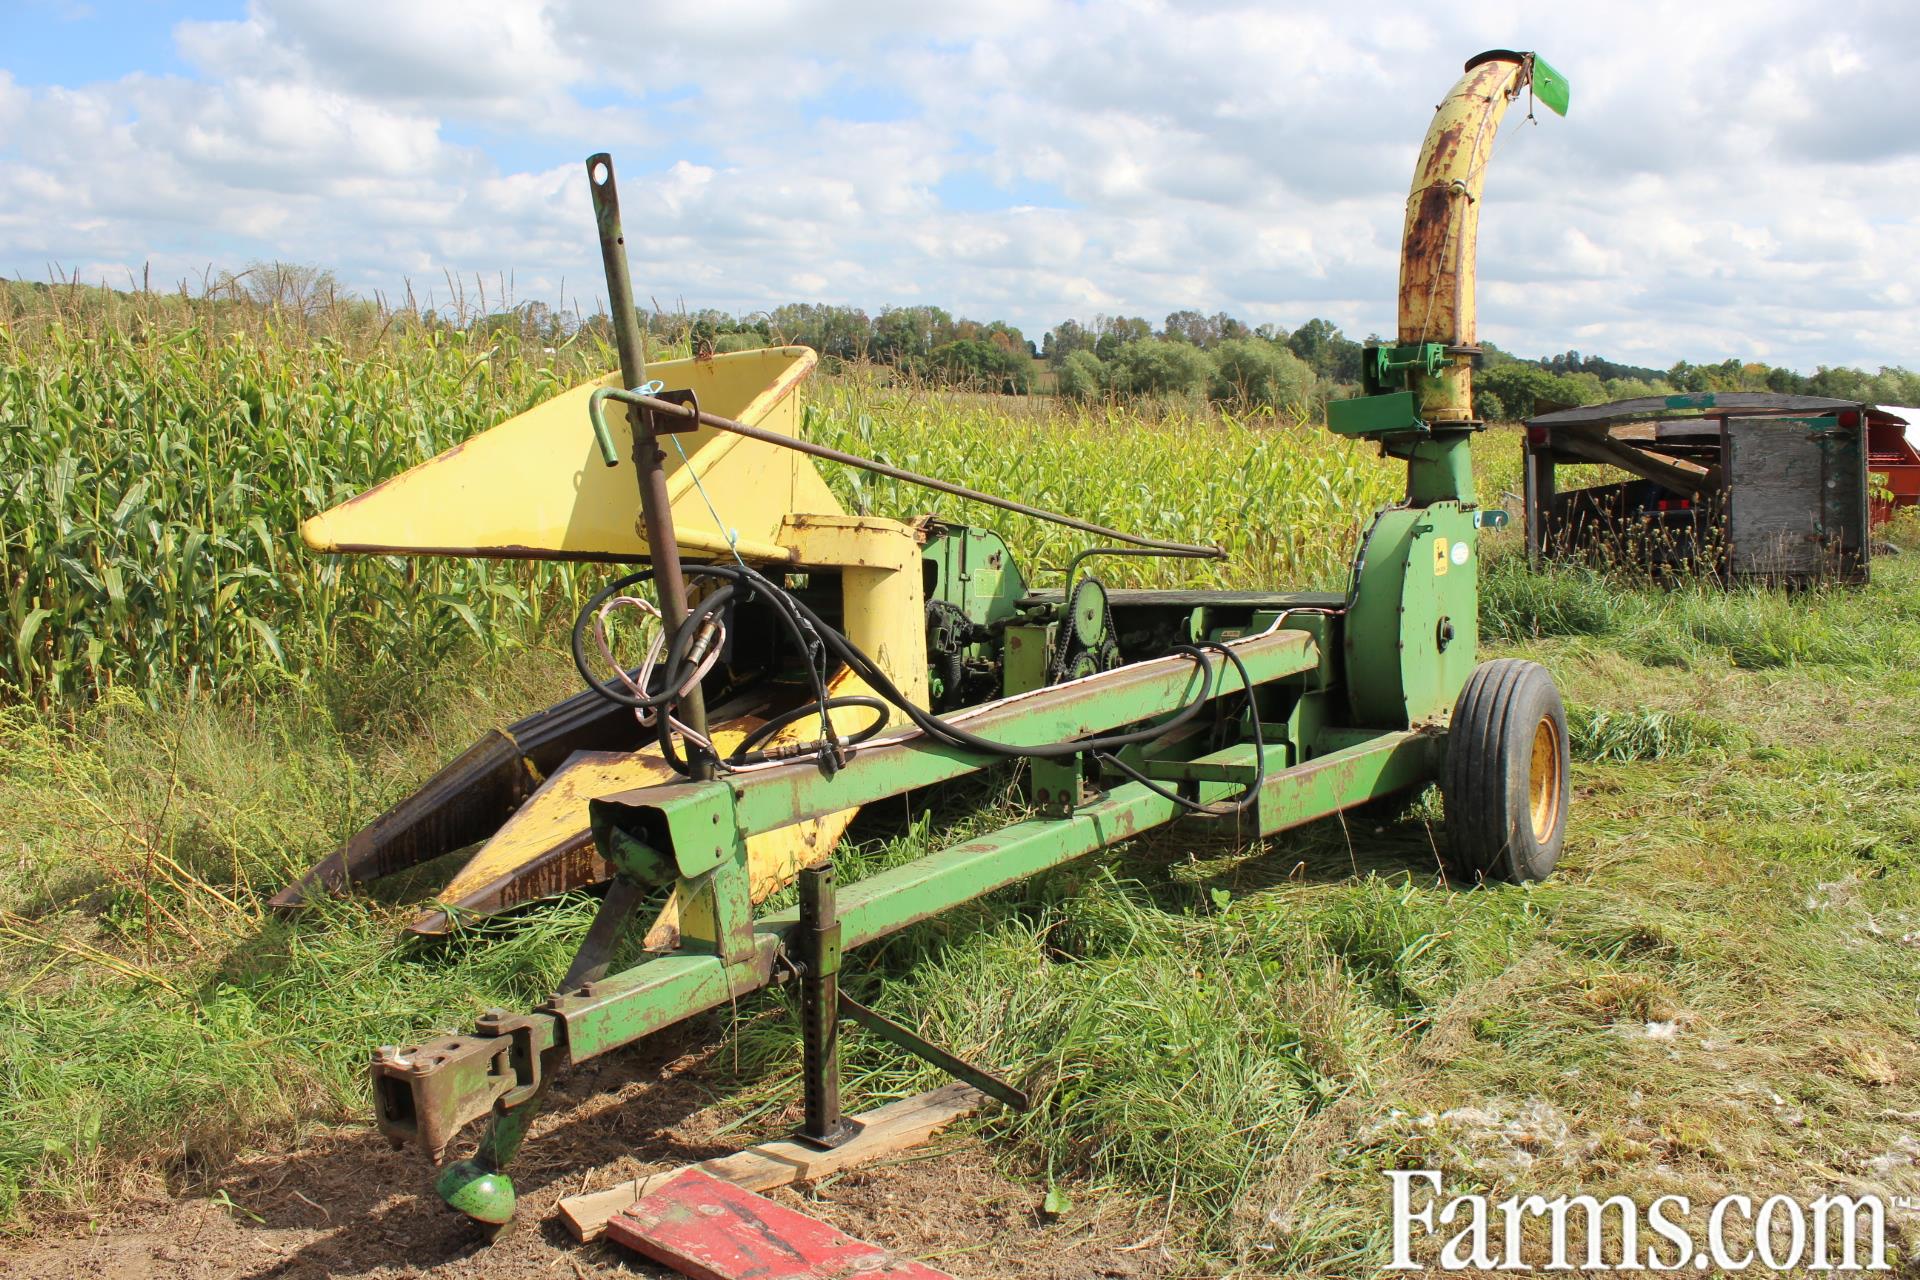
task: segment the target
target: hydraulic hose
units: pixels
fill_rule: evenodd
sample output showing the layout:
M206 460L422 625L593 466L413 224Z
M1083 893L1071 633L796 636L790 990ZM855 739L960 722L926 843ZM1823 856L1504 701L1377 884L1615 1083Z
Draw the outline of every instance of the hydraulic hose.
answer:
M823 737L811 750L835 767L844 762L844 750L876 736L887 725L889 704L928 737L960 749L1001 758L1059 759L1087 753L1187 809L1216 814L1243 811L1255 801L1265 774L1257 709L1252 714L1256 767L1254 780L1232 806L1199 805L1160 786L1114 756L1120 749L1148 742L1190 721L1211 700L1215 672L1206 650L1218 651L1237 669L1251 710L1254 687L1243 661L1229 646L1210 641L1172 646L1168 653L1193 659L1201 676L1199 692L1188 703L1160 720L1140 728L1054 743L1014 745L978 736L914 703L873 659L786 588L746 565L688 565L683 568L688 577L715 579L724 584L690 607L689 615L671 637L650 689L638 695L595 674L587 656L586 635L602 606L617 595L652 578L652 570L642 570L614 580L594 595L575 618L571 646L577 669L589 687L607 700L654 714L664 755L677 772L689 772L672 739L670 708L687 678L693 646L701 629L729 604L765 599L804 658L813 695L809 702L766 723L741 742L724 762L731 767L808 754L806 747L781 751L777 758L758 748L782 728L814 714L820 717ZM833 696L826 690L827 658L845 665L877 695ZM843 740L828 713L851 705L877 711L874 723Z

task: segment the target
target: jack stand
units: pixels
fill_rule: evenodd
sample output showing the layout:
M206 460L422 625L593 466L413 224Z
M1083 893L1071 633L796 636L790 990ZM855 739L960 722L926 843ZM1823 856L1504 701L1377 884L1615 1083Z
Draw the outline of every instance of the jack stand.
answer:
M804 1120L796 1138L824 1150L840 1146L860 1131L858 1123L844 1118L841 1111L838 1024L843 1017L1020 1112L1031 1108L1030 1096L995 1075L948 1052L887 1017L840 993L837 979L841 968L841 928L838 920L832 866L801 869L798 879L799 901L798 958L803 1048Z
M823 1150L841 1145L858 1133L860 1125L843 1117L841 1108L838 1027L840 1021L838 979L841 960L841 930L837 915L833 871L830 865L800 870L798 880L800 993L803 1053L804 1120L797 1138Z
M1023 1112L1031 1108L1031 1100L1028 1094L980 1067L948 1052L900 1024L846 996L842 996L839 1003L842 1015L852 1021L1016 1111Z

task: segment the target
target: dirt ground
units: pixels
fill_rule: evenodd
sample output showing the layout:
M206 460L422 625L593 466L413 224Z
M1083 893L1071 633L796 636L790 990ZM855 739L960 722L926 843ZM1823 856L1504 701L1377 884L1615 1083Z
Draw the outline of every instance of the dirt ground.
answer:
M668 1277L672 1275L607 1242L577 1243L554 1216L561 1197L731 1151L762 1137L778 1136L799 1118L764 1116L732 1133L719 1132L735 1117L703 1102L699 1055L634 1052L584 1065L562 1080L513 1171L521 1200L515 1229L490 1246L432 1194L427 1164L414 1150L394 1151L368 1126L317 1129L289 1150L251 1152L212 1184L169 1195L164 1187L131 1190L85 1216L38 1212L31 1236L0 1239L0 1275L33 1280L146 1275L167 1280L308 1280L320 1277ZM1072 1187L1073 1207L1057 1221L1043 1219L1044 1177L1024 1181L1000 1169L982 1140L960 1131L871 1167L771 1195L859 1237L961 1277L1054 1280L1175 1275L1163 1207Z

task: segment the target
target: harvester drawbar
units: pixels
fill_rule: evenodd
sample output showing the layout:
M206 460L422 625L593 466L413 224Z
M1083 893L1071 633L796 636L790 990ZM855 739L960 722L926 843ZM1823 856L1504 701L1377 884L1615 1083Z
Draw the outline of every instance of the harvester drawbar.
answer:
M372 1077L379 1129L442 1162L468 1124L486 1121L476 1152L444 1168L436 1186L448 1204L491 1228L510 1221L516 1200L507 1169L559 1072L774 983L799 983L807 1140L830 1147L850 1132L839 1106L836 1025L849 1016L1015 1107L1025 1094L837 994L841 955L956 905L1184 817L1262 836L1438 780L1455 868L1466 879L1536 880L1553 870L1567 824L1566 737L1561 702L1545 670L1521 661L1476 662L1478 533L1506 517L1477 503L1471 474L1474 244L1484 171L1502 115L1522 92L1564 114L1567 83L1535 55L1498 50L1476 57L1438 110L1420 155L1403 237L1398 341L1366 348L1363 397L1330 406L1331 430L1372 440L1407 465L1407 499L1374 515L1344 592L1111 590L1092 572L1111 554L1219 555L1213 548L1142 538L847 455L800 439L796 392L814 353L795 347L644 365L609 157L588 160L621 362L617 375L574 389L305 524L306 540L319 551L572 559L647 567L609 582L579 613L573 643L586 691L479 742L276 899L286 908L483 841L416 932L603 883L604 901L558 991L530 1012L487 1014L471 1033L375 1054ZM1003 827L836 889L831 853L859 806L982 771L1008 758L1025 760L1028 809ZM1035 590L996 533L927 517L910 523L846 514L815 470L815 459L863 467L1084 531L1092 540L1058 591ZM611 973L613 956L649 910L643 961ZM639 622L651 650L616 654L618 622ZM798 880L797 907L761 913L758 904Z

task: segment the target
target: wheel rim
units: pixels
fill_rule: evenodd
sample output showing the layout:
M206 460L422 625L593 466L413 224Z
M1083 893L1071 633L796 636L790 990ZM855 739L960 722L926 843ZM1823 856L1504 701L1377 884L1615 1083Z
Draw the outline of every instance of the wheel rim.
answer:
M1545 844L1552 836L1557 825L1561 790L1561 768L1557 728L1551 716L1543 715L1538 722L1533 736L1529 775L1529 803L1531 827L1536 844Z

